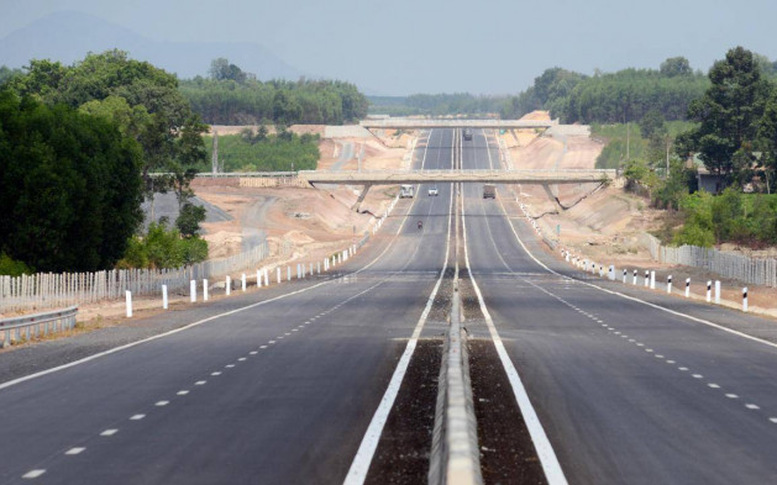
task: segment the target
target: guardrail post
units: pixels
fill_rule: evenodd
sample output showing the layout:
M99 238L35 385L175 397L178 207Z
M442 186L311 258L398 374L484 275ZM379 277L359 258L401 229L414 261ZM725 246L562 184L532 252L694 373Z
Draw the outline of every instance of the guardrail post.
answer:
M690 297L690 290L691 278L687 278L686 281L685 293L685 297L688 298Z
M203 279L203 301L208 301L209 299L209 288L208 279Z
M716 304L720 304L721 292L721 283L718 279L715 282L715 302Z
M168 297L168 289L167 285L162 285L162 291L163 309L167 310L169 306Z
M744 312L748 312L748 287L744 287L742 291L743 293L743 310Z
M126 311L126 317L128 318L132 318L133 314L132 307L132 297L131 293L128 289L125 293Z

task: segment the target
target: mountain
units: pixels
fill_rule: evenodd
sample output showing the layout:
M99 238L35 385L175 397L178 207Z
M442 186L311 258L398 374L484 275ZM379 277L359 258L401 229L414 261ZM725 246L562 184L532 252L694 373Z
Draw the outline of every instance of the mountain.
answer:
M132 58L147 61L170 72L178 74L179 78L189 78L198 75L206 75L212 60L221 57L227 58L246 72L255 73L259 79L285 78L295 80L304 75L313 77L289 65L259 44L243 42L236 43L222 42L168 42L152 40L139 35L124 27L81 12L71 11L59 11L44 17L12 33L0 40L0 65L11 67L21 67L28 64L30 59L50 59L70 64L85 57L88 52L101 52L109 49L118 48L129 52Z

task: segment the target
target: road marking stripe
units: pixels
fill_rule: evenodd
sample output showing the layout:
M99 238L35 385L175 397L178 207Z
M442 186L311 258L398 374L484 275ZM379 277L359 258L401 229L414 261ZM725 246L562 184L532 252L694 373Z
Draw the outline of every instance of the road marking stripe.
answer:
M462 223L463 227L465 264L468 269L473 287L477 296L479 304L498 354L510 382L515 397L527 427L547 480L550 485L566 485L567 481L557 457L525 389L519 374L508 354L485 304L484 299L470 265L467 240L466 215L462 203Z
M100 433L100 437L101 436L107 437L115 435L119 430L117 429L107 429Z
M147 416L144 414L136 414L132 416L128 419L136 421L141 420Z
M188 390L182 390L177 392L177 395L182 396L190 394Z
M454 196L455 191L451 190L445 258L442 269L425 307L401 357L378 407L374 414L352 462L347 475L344 481L344 485L360 485L364 483L385 424L398 392L415 349L422 330L444 277L448 264L450 245ZM397 233L404 227L404 220Z
M28 472L21 477L24 479L32 479L37 478L46 473L46 469L35 469Z
M65 452L65 455L77 455L81 453L87 449L84 447L73 447Z
M160 407L167 406L169 403L170 402L166 400L162 400L155 403L155 406Z

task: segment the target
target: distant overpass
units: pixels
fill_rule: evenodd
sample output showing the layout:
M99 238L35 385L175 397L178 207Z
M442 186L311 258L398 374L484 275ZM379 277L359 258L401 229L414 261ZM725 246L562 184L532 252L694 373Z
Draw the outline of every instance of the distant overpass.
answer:
M617 177L616 170L455 170L414 170L410 171L381 170L377 171L299 171L298 177L312 185L319 184L385 185L429 183L465 183L469 182L511 184L527 184L550 185L566 184L595 183L611 180Z
M495 129L544 128L549 128L553 126L558 125L558 121L538 120L507 120L485 119L423 119L401 118L384 118L386 119L365 120L360 122L361 126L368 129L417 129L450 128Z

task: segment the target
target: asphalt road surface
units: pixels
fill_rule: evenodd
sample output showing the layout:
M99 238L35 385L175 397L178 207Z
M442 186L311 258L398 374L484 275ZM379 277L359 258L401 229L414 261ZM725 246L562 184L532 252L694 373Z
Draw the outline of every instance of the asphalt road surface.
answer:
M777 349L765 343L754 341L643 303L610 294L587 284L589 279L548 257L502 186L498 188L502 201L483 200L481 186L474 184L464 187L467 234L472 273L480 286L486 304L511 359L517 369L570 484L648 484L775 483L777 479ZM628 292L683 313L722 322L735 321L765 326L765 321L736 312L665 298L634 290ZM463 168L490 168L498 164L498 151L494 139L477 131L469 149L465 141ZM616 291L624 291L623 285L591 278L591 284ZM553 274L532 259L516 238L513 228L531 253L557 273ZM487 333L483 325L471 328L484 337ZM502 204L507 205L513 225L509 222ZM573 275L582 281L566 279L561 274Z
M0 389L0 483L103 484L249 484L342 483L406 343L411 336L444 263L451 199L450 187L440 187L440 196L403 200L374 242L338 270L342 273L361 271L342 278L287 285L293 294L63 370ZM434 169L451 167L453 132L436 130L425 135L416 152L415 166ZM423 230L416 229L417 220L423 220Z

